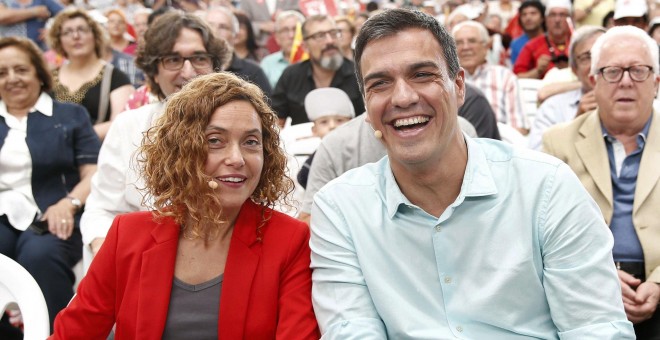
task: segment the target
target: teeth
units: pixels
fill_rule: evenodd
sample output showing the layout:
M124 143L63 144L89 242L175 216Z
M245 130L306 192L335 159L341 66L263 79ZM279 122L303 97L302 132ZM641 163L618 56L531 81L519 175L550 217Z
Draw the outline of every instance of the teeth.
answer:
M395 120L394 125L396 127L406 126L423 123L430 121L428 117L423 117L419 116L418 117L414 117L403 119Z
M227 178L221 178L220 181L227 182L232 182L236 183L244 181L242 178L233 177L229 177Z

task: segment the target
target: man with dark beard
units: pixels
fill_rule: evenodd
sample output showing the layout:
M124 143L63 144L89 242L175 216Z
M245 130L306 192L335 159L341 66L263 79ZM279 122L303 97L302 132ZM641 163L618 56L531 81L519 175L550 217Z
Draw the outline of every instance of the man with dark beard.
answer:
M287 117L291 117L291 124L297 124L309 122L304 108L304 98L311 91L317 88L328 87L339 88L348 94L357 114L361 114L364 110L364 106L355 75L353 62L343 57L338 47L338 38L341 34L332 18L324 15L310 16L302 26L303 44L309 55L309 60L304 61L290 66L285 69L276 86L272 98L272 105L279 118L282 126Z

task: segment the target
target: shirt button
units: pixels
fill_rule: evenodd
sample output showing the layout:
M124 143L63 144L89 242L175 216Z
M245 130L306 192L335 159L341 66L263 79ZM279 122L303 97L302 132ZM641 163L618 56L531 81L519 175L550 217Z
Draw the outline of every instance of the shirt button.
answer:
M457 326L456 329L458 332L462 332L463 330L464 329L460 326Z
M440 225L436 225L438 226L434 226L436 227L434 228L436 232L440 232L441 231L441 227Z
M447 284L451 284L452 280L452 278L448 276L447 275L444 279L444 282Z

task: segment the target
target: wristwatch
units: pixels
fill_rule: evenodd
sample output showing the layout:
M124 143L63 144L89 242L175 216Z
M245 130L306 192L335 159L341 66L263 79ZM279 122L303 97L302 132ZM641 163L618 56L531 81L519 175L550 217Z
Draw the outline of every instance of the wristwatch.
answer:
M82 203L80 199L71 196L67 196L68 200L69 198L71 203L76 209L76 210L80 210L82 207Z

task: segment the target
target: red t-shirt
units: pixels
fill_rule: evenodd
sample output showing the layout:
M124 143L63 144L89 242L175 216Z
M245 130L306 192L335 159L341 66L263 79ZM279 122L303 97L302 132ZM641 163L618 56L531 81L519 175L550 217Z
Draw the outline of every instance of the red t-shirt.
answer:
M515 63L513 70L515 74L527 72L535 68L536 67L538 58L543 55L552 56L548 43L549 41L553 48L555 56L563 55L568 56L568 48L570 40L570 34L567 38L566 42L563 46L559 46L553 43L548 39L546 41L546 35L540 35L526 43L520 53ZM539 78L543 78L547 72L555 66L554 62L550 62L548 67L544 73Z

